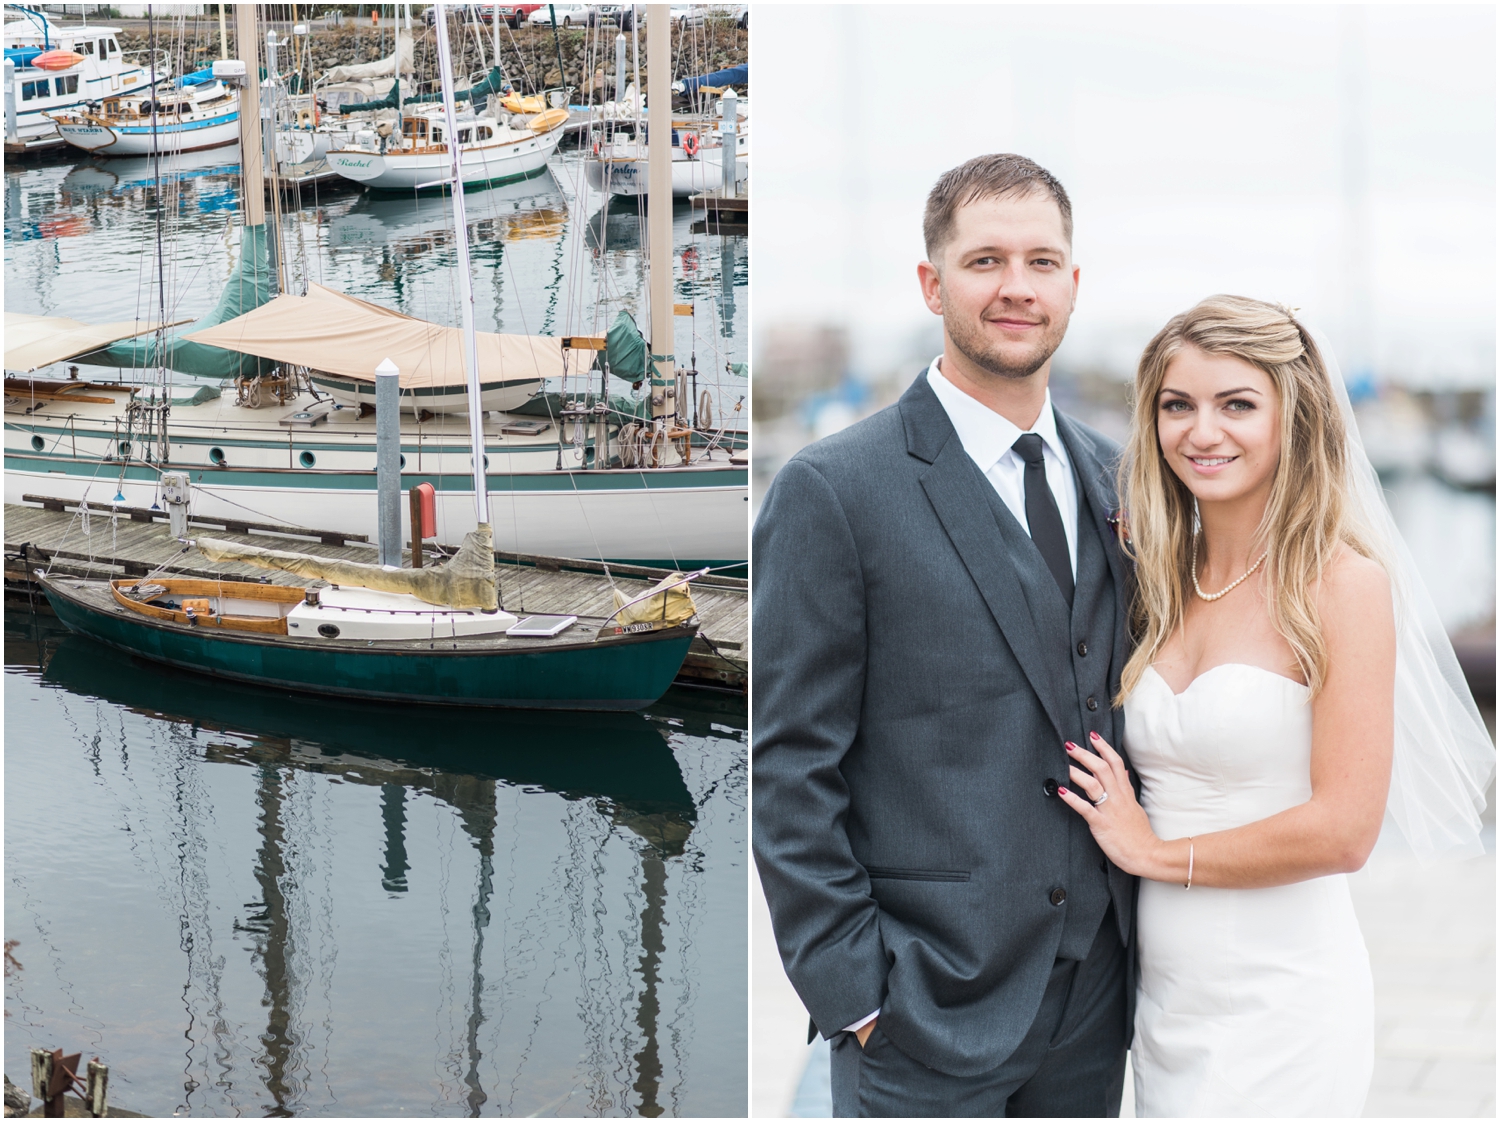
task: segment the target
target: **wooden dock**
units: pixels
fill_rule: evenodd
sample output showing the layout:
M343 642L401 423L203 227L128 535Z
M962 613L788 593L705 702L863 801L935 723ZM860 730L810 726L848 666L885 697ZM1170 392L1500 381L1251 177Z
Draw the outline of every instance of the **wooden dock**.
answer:
M209 579L222 577L301 586L312 583L303 577L237 563L216 564L169 536L166 511L127 507L91 507L86 519L73 501L26 495L25 503L4 505L6 592L34 592L33 570L40 568L58 574L102 578L140 577L153 573ZM577 559L496 552L502 606L518 614L608 615L613 609L612 588L617 587L628 596L640 594L668 574L666 570ZM693 584L692 591L702 625L678 677L679 683L745 692L748 682L749 649L748 580L711 574ZM188 530L231 541L350 561L375 562L376 547L361 537L275 524L191 518ZM438 564L441 556L429 546L424 552L424 564ZM442 554L455 554L457 546L442 546ZM403 565L410 565L410 550L403 551Z

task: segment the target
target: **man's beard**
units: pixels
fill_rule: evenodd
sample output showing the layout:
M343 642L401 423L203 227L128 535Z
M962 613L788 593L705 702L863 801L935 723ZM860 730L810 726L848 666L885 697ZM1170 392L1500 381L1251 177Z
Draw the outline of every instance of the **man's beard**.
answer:
M1019 356L1009 357L1002 352L1000 345L985 335L982 326L944 314L944 323L948 336L957 351L975 365L991 374L1007 379L1022 380L1036 373L1052 356L1061 344L1067 325L1066 318L1059 324L1048 320L1042 327L1042 335L1029 352Z

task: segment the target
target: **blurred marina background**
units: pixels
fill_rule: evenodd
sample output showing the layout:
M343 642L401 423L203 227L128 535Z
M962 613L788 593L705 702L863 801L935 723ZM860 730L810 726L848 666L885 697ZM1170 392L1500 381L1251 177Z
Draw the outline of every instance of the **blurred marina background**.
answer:
M1495 581L1495 10L1479 6L1012 6L986 7L770 6L757 10L758 118L752 505L796 450L894 402L942 346L940 322L921 303L916 280L924 197L940 173L981 152L1019 151L1056 173L1073 199L1080 298L1051 380L1057 405L1119 440L1126 434L1128 390L1141 349L1168 318L1213 292L1237 293L1286 303L1331 340L1354 397L1363 438L1493 730ZM1494 877L1492 788L1485 858L1433 871L1417 867L1397 838L1385 837L1355 885L1377 984L1377 1079L1366 1108L1370 1115L1494 1114ZM819 1049L805 1046L806 1016L781 971L757 886L752 935L752 1115L828 1113Z

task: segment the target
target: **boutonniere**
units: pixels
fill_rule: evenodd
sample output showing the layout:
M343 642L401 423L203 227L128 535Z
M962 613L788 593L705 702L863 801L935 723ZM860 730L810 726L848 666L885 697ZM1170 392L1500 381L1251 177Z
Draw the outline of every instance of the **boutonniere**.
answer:
M1131 544L1128 519L1128 514L1124 509L1111 511L1107 518L1107 522L1114 530L1120 542L1127 546Z

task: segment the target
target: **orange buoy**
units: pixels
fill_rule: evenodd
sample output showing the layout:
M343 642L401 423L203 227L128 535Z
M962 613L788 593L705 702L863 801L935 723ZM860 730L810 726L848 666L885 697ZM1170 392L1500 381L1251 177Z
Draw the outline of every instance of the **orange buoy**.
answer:
M686 155L691 159L695 157L699 150L699 139L696 133L688 132L682 137L681 146Z
M423 540L437 537L437 524L435 504L435 489L431 483L422 483L411 489L417 497L417 510L419 515L420 535Z
M41 69L51 71L59 71L73 68L85 61L85 56L76 52L60 49L54 49L39 55L32 61L32 66Z

